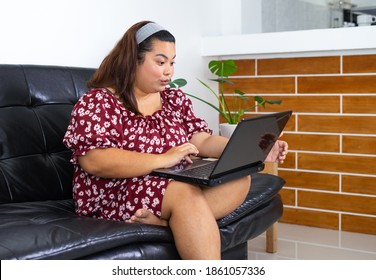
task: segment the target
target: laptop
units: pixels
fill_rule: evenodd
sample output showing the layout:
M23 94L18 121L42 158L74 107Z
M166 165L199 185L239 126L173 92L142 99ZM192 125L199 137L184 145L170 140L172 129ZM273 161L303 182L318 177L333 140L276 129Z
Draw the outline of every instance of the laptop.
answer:
M184 161L170 168L164 168L153 170L152 175L163 177L185 182L206 186L215 186L245 176L262 171L264 168L264 161L283 130L293 111L282 111L284 112L273 113L250 118L243 119L238 124L219 159L205 158L195 158L192 163Z

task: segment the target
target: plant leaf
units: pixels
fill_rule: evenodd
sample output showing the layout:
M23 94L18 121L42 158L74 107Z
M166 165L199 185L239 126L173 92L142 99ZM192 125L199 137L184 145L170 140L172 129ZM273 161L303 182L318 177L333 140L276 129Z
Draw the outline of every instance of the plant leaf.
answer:
M265 107L265 105L268 104L280 104L283 102L280 100L267 100L259 96L255 96L254 99L258 104L259 105L263 106L264 109Z
M272 104L281 104L282 102L282 100L265 100L265 103Z
M211 73L220 77L227 77L236 72L237 71L237 67L234 61L235 60L227 60L223 61L217 60L214 60L210 61L208 66Z
M235 84L231 81L227 79L222 78L218 78L216 79L209 79L209 80L217 82L222 84L225 83L233 85Z
M176 86L171 79L168 83L168 86L171 88L176 88Z
M171 80L169 82L169 86L172 88L179 88L184 87L187 83L187 81L185 79L181 78L173 80Z
M178 85L180 87L182 87L186 85L187 83L188 82L184 79L181 78L179 79L174 80L174 83Z
M263 98L260 96L255 96L254 99L257 103L262 104L265 102Z
M250 99L246 96L241 95L236 97L239 99L245 101L245 102L249 100Z
M236 89L233 91L239 95L244 96L245 94L243 91Z

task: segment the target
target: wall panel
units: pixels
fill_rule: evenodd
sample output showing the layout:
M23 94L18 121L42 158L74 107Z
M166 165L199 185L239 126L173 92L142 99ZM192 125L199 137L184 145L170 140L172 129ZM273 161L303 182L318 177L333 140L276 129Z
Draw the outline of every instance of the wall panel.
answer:
M349 55L314 57L261 58L245 60L237 60L240 66L238 72L230 79L236 84L226 87L226 95L229 100L234 97L231 93L236 88L243 90L252 99L247 105L253 104L253 96L260 95L267 99L282 99L282 105L268 105L264 108L253 109L246 113L246 117L292 109L294 113L287 125L282 139L288 141L290 152L285 162L279 165L279 175L287 181L281 194L285 207L282 222L365 233L376 234L376 84L376 54L358 55Z

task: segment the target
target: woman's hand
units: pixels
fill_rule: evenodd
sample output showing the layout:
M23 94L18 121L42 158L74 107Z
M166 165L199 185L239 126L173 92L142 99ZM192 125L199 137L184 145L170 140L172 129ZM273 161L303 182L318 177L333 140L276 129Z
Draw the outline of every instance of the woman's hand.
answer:
M277 140L276 142L269 153L265 161L268 162L272 162L283 163L288 153L288 143L284 141L280 140Z
M183 160L185 160L190 163L192 163L192 161L190 157L190 155L198 155L199 152L195 145L194 145L190 143L186 143L179 146L174 147L170 148L167 152L162 155L164 157L163 161L164 165L163 168L168 168L173 166L179 163Z

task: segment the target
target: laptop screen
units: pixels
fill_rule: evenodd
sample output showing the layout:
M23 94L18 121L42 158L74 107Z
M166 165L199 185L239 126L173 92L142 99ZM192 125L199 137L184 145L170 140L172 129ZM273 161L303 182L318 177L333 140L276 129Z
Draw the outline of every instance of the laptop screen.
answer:
M269 153L276 140L277 140L284 126L281 128L277 121L276 115L270 115L251 118L242 120L238 125L229 141L212 174L214 176L222 173L249 165L250 163L259 164L263 162Z

